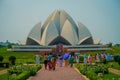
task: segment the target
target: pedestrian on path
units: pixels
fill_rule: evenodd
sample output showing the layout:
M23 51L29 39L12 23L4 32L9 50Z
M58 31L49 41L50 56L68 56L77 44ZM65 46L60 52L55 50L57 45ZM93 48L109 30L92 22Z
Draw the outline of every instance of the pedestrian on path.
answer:
M44 65L45 69L47 69L48 57L48 55L46 53L44 56Z
M57 56L53 55L52 60L52 66L53 70L55 70L56 64L57 62L56 57Z
M48 57L48 60L52 61L53 54L51 52Z
M48 63L48 67L50 71L52 68L52 63L49 59L47 65Z
M87 55L85 53L83 57L84 57L84 64L87 64Z
M89 64L92 65L92 55L90 55L89 58Z
M59 67L62 67L63 59L62 55L58 55L58 63Z
M72 55L71 56L69 59L69 64L71 68L73 65L74 59Z
M36 63L37 65L40 64L40 56L38 55L35 56Z
M78 65L79 62L79 55L76 55L76 61Z

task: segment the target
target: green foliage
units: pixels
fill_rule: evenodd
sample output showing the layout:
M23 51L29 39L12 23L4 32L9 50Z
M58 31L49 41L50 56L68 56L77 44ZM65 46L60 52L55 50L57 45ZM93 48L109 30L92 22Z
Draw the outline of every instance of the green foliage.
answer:
M28 71L32 77L33 76L34 76L39 69L41 69L41 65L32 66L26 65L20 65L18 66L14 66L10 68L9 68L8 72L11 74L19 74L25 71Z
M101 80L101 78L91 70L88 70L86 74L87 77L91 80Z
M108 47L112 47L112 44L114 43L110 42L106 45L108 45Z
M2 62L4 58L4 57L0 55L0 62Z
M19 64L23 63L21 64L23 64L28 62L29 64L29 62L34 63L35 63L35 61L34 56L37 55L32 52L17 52L7 51L7 47L2 47L4 48L0 48L0 55L3 56L4 56L4 58L3 62L9 62L9 57L14 55L16 58L16 62L14 63ZM40 62L43 62L43 57L41 55L42 59L41 57L42 61Z
M0 75L0 80L9 80L9 78L8 73L7 73Z
M79 55L81 56L79 56L80 62L83 62L84 59L83 56Z
M115 59L116 63L117 61L120 66L120 56L114 56L114 61Z
M9 58L9 62L10 61L12 65L16 65L15 64L16 57L14 56L10 56Z
M118 75L111 73L106 74L104 76L104 80L119 80L120 79L120 75Z
M9 61L15 61L16 59L16 57L14 56L10 56L9 59Z
M12 77L10 80L26 80L30 75L31 74L27 71L25 71L23 72L17 76Z
M34 76L37 72L37 71L41 69L43 67L40 65L33 65L35 66L31 65L33 66L29 65L20 65L18 66L14 66L10 68L9 69L7 74L0 75L0 80L26 80L30 77L28 76Z
M99 73L108 74L108 66L106 65L100 64L102 65L96 66L94 67L94 71L97 75Z
M97 65L84 65L76 64L76 68L84 75L85 75L91 80L101 80L101 77L98 76L98 72L99 73L107 74L108 72L108 66L104 65L105 64Z
M0 63L0 67L5 68L9 68L9 63L2 63L4 62Z
M0 53L3 53L7 51L7 47L2 47L4 48L0 48Z

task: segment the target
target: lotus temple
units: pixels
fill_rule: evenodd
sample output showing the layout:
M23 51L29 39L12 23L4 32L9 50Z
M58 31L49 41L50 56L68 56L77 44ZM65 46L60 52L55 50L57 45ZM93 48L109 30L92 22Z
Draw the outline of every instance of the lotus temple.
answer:
M52 52L59 53L74 52L78 52L95 51L103 51L109 49L106 45L100 45L100 40L94 40L91 34L91 33L85 25L80 22L76 23L68 13L63 10L57 10L50 14L46 20L43 24L40 22L33 27L29 33L27 37L26 43L25 45L13 46L12 45L12 50L15 51L30 51L44 53Z

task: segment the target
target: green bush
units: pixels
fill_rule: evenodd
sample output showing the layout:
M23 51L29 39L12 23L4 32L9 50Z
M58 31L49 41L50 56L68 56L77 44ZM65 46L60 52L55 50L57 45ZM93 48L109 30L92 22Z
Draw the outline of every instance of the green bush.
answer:
M116 63L117 61L120 66L120 56L114 56L114 61L115 59Z
M90 80L101 80L101 77L98 76L98 72L99 73L107 74L108 72L108 66L103 64L97 65L92 66L94 65L83 65L77 64L76 67L82 74L87 76Z
M120 55L118 58L118 63L120 66Z
M80 60L80 62L83 62L84 58L83 56L79 56Z
M0 67L9 68L9 63L0 63Z
M91 80L101 80L101 78L91 70L89 70L86 72L86 76Z
M10 80L26 80L30 75L31 74L27 71L25 71L23 72L17 76L11 78Z
M100 66L96 66L94 67L94 71L96 74L101 73L107 74L108 72L108 66L107 65L103 65L101 64Z
M0 55L0 62L2 62L4 58L4 57Z
M9 62L10 61L12 65L16 65L15 64L16 57L14 56L10 56L9 58Z
M19 74L25 71L28 71L32 77L33 76L34 76L39 69L41 69L41 65L34 66L24 65L20 65L18 66L14 66L10 68L9 68L8 72L11 74L15 74L13 73L18 74Z

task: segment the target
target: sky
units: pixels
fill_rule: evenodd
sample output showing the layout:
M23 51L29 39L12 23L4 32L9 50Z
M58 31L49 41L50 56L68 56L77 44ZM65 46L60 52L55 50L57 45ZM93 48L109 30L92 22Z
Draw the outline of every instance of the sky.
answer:
M114 43L112 44L120 43L120 4L120 0L0 0L0 42L4 42L7 40L9 40L11 42L15 42L15 43L20 41L25 42L30 31L36 24L40 22L43 24L47 18L53 11L58 10L65 10L73 19L76 23L79 21L85 25L89 30L91 33L93 37L93 39L101 39L101 43L106 44L110 42Z

